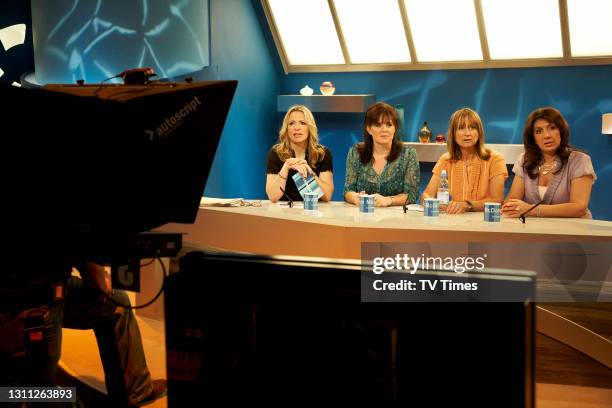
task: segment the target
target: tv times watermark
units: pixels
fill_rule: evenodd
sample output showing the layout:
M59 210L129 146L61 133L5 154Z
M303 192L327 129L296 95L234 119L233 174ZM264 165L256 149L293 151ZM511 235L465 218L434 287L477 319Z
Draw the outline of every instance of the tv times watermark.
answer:
M368 302L405 301L522 301L531 300L564 302L587 301L612 301L612 249L610 243L486 243L362 243L362 301Z

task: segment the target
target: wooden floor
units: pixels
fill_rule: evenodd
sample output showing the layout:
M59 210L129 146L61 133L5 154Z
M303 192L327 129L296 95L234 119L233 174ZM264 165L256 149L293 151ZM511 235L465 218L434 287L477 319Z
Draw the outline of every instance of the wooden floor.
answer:
M537 408L612 408L612 382L607 381L612 375L611 370L571 349L559 352L559 347L564 345L555 344L554 340L538 335L537 346L538 353L536 359L537 373L536 377L538 382L536 388ZM92 387L105 392L103 373L93 330L76 330L64 329L61 366L69 374ZM149 368L154 378L166 378L165 343L164 324L160 321L138 317ZM167 407L167 398L165 397L145 406L153 408Z
M612 405L612 389L551 384L536 383L536 408L610 408Z
M565 317L611 340L612 340L612 303L599 302L601 303L540 303L539 305Z
M547 383L606 388L612 389L612 370L604 365L565 345L544 335L538 334L536 338L536 381L540 383ZM584 327L612 341L612 303L557 303L555 304L540 304L540 306L579 324Z

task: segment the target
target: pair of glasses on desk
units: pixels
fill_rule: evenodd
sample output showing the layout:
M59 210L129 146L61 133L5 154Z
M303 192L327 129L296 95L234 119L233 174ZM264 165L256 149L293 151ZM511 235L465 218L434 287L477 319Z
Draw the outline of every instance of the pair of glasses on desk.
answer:
M255 200L253 201L243 201L241 202L241 206L246 206L261 207L262 205L262 204L261 200Z

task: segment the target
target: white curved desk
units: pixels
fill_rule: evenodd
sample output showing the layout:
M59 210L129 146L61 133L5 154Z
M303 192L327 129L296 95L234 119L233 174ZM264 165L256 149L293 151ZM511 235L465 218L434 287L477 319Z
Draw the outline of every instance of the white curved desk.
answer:
M560 219L528 218L524 225L518 219L502 218L500 223L484 222L482 212L453 215L443 214L435 218L424 217L422 212L409 211L405 215L401 207L377 208L374 214L361 214L355 206L341 202L319 203L319 210L315 215L307 214L303 209L282 207L264 200L262 207L212 207L200 208L195 224L168 224L159 229L166 231L186 233L183 242L224 249L270 255L291 255L354 259L360 259L361 242L612 242L612 222L581 219Z

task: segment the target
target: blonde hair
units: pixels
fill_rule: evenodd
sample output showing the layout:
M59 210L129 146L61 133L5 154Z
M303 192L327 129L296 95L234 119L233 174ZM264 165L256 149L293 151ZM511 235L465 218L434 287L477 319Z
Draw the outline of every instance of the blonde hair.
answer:
M292 157L294 157L294 153L291 147L290 140L288 134L289 118L292 112L299 112L303 113L307 127L309 132L307 144L307 154L310 167L314 170L318 162L323 159L325 152L324 148L318 143L318 132L315 120L313 114L306 106L300 105L296 105L289 108L284 117L279 133L279 143L272 147L283 162Z
M447 150L450 155L450 160L460 160L462 157L460 147L456 142L455 139L456 132L460 125L465 124L475 124L478 134L478 139L476 147L476 153L481 159L487 161L490 157L491 151L485 147L484 135L484 128L480 117L477 112L469 108L461 108L453 113L449 121L447 146Z

